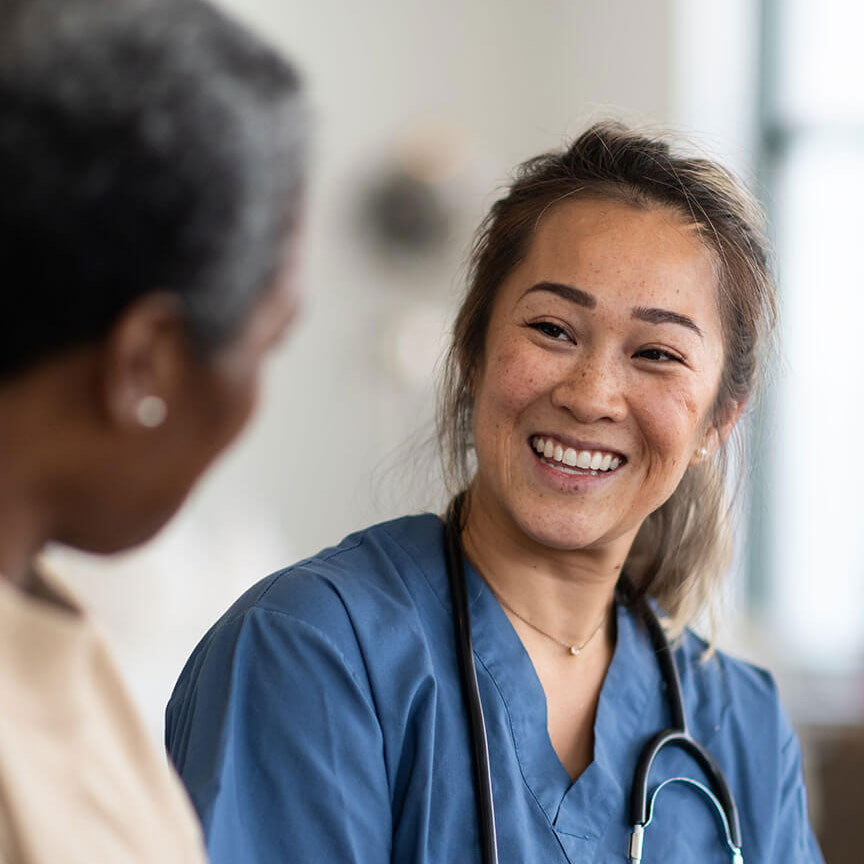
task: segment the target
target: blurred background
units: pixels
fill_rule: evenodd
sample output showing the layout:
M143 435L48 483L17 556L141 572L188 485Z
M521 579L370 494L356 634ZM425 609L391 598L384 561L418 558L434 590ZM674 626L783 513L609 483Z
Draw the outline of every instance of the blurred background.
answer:
M443 505L433 435L435 371L462 285L471 233L518 161L562 143L593 120L608 116L679 132L705 153L719 158L755 187L770 215L783 303L783 346L770 391L749 425L755 459L742 479L736 555L720 625L720 646L772 669L804 745L814 820L829 862L861 861L854 826L863 811L864 732L864 462L855 455L864 421L864 216L864 60L859 43L864 7L847 0L369 0L222 0L225 6L284 47L304 70L315 111L315 153L301 278L307 296L303 320L269 370L260 412L246 436L203 482L177 520L151 545L118 559L93 559L60 548L50 551L51 564L85 599L104 626L155 737L161 738L163 708L184 661L206 629L243 590L269 572L335 542L352 530L391 516Z

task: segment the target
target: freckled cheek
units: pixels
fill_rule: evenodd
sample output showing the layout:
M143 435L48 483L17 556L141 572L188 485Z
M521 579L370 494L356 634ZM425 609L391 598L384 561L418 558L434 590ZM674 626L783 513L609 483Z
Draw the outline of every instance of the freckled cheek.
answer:
M640 423L646 443L653 458L667 463L667 467L674 468L689 461L691 449L702 428L704 411L697 397L688 391L670 390L645 400L642 407Z
M530 405L551 388L553 382L549 364L545 367L530 355L530 351L516 349L500 353L488 363L483 381L488 394L494 401L499 410L509 413L516 412Z
M695 395L685 391L680 394L679 400L683 410L692 420L695 426L703 412L703 411Z
M488 357L475 395L474 412L474 435L476 452L482 468L510 478L515 449L521 446L525 428L519 424L524 414L537 400L544 391L545 385L543 371L536 362L531 362L530 353L513 346L508 350L499 350Z

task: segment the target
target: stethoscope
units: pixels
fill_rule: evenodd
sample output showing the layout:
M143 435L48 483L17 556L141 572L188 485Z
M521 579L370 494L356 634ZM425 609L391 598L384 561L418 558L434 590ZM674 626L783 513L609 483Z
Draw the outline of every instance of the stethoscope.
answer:
M717 814L733 864L743 864L738 813L732 794L719 766L710 753L689 735L677 665L663 628L649 603L640 596L632 602L647 628L665 684L672 723L669 729L658 732L645 746L637 763L630 798L631 829L628 857L630 864L642 862L644 832L652 822L657 797L662 790L674 783L685 784L703 794ZM463 495L455 497L448 509L445 531L445 551L464 700L468 716L472 754L472 766L483 864L498 864L496 824L487 738L475 664L461 539ZM677 747L689 753L707 775L711 788L698 781L684 777L672 777L661 782L649 796L648 785L651 769L658 754L666 745Z

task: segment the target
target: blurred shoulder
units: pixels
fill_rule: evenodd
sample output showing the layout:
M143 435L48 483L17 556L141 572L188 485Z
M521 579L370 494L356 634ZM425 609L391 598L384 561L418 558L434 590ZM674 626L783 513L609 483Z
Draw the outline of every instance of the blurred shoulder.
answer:
M387 630L418 606L435 600L431 585L440 579L438 571L443 568L442 523L434 513L404 516L351 533L338 544L265 577L246 591L217 621L208 637L224 629L235 630L250 618L265 619L273 626L291 626L292 621L301 621L338 642L354 641L365 631Z
M408 574L435 568L441 555L441 522L437 516L427 513L402 517L368 527L348 535L338 544L265 577L239 598L227 612L226 616L240 614L251 606L298 615L314 615L316 607L330 597L337 597L343 602L368 600L401 590Z

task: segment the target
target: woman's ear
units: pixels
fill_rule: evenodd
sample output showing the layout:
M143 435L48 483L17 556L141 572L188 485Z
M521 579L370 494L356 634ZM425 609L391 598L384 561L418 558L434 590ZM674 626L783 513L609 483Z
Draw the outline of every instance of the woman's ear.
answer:
M691 458L689 465L695 465L713 456L725 443L740 418L746 403L742 401L732 403L731 407L725 411L719 423L711 426L706 430L701 443Z
M741 401L739 402L733 402L730 409L726 412L720 425L715 427L718 440L718 447L724 444L727 440L742 414L747 401Z
M176 297L164 292L154 292L141 298L126 309L105 340L101 366L101 397L108 422L118 427L146 429L160 426L168 414L185 366L188 362L188 347L180 305Z

